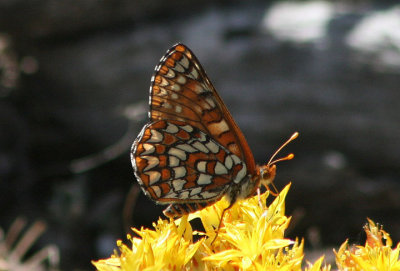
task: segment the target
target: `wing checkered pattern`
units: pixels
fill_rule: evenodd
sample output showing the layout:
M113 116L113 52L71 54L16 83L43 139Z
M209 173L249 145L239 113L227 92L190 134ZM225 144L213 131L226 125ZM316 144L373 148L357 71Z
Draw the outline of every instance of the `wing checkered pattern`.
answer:
M145 194L150 198L160 204L170 204L164 212L169 217L179 216L199 210L214 203L224 196L228 197L232 205L239 197L246 197L253 193L260 183L260 172L255 164L254 159L246 140L210 81L195 55L184 44L178 44L170 48L157 66L151 81L149 103L150 107L149 114L150 121L145 125L132 146L131 155L132 164L138 181Z

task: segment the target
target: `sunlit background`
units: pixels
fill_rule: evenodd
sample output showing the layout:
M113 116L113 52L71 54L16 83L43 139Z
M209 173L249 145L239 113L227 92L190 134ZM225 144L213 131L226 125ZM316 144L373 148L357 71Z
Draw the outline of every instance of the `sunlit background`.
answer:
M129 148L147 119L149 85L154 68L169 47L178 42L186 43L197 56L246 137L258 164L266 162L278 147L296 130L301 136L282 151L281 156L294 152L294 160L279 164L275 184L279 189L292 182L287 201L287 214L293 216L289 238L304 237L308 255L326 253L328 262L332 260L332 250L349 238L352 243L364 243L362 227L368 217L383 225L396 243L400 241L400 6L397 1L162 1L92 1L44 0L26 1L10 0L0 2L0 224L4 234L0 233L0 247L8 245L8 249L0 251L0 260L7 259L26 266L30 257L37 257L36 262L62 270L94 270L90 261L112 255L117 239L124 239L130 227L150 226L162 213L163 207L157 206L143 195L134 177L129 158Z

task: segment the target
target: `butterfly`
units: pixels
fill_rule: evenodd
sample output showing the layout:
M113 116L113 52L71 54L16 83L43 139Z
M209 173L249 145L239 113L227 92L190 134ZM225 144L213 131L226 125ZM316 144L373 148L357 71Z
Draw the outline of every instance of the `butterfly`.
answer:
M135 175L144 193L158 204L164 204L169 206L163 211L165 215L172 218L177 217L200 210L220 200L224 195L230 204L224 211L230 208L237 200L247 198L255 194L261 185L267 186L273 182L276 170L275 162L293 158L293 153L283 158L272 161L276 153L297 136L297 132L276 152L268 163L260 166L255 164L254 157L244 136L215 89L195 55L187 46L180 43L169 49L160 61L151 80L149 103L149 121L143 128L131 148L131 159Z

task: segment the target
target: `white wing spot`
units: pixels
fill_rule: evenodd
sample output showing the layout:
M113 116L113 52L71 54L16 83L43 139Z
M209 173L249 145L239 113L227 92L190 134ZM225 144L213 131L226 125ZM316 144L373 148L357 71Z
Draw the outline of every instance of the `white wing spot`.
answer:
M179 193L178 197L181 199L188 199L189 197L189 192L188 191L184 191L180 193Z
M150 186L150 187L154 192L158 198L161 197L161 188L160 190L159 186L153 185L155 186Z
M171 189L165 196L162 197L164 198L168 198L175 199L179 197L180 196Z
M179 97L176 93L172 93L171 95L171 99L174 99L175 100L179 98Z
M174 167L178 166L180 161L179 160L177 157L171 155L167 157L169 157L169 165L170 167Z
M212 176L210 175L204 174L200 174L199 178L198 176L197 184L200 185L206 185L212 183Z
M237 156L233 154L231 156L233 160L235 165L242 163L241 159Z
M143 172L145 172L155 167L159 164L159 159L157 157L153 156L141 156L142 159L146 159L147 160L147 164L146 168L143 169Z
M201 187L197 187L193 189L192 189L190 193L190 197L193 198L192 196L195 195L199 194L200 192L201 194L202 189Z
M215 143L212 141L210 141L205 144L208 149L213 153L218 153L219 151L219 146Z
M172 105L171 104L167 102L163 102L162 104L162 108L163 107L167 109L171 109L172 107Z
M194 141L196 142L192 143L192 146L199 150L200 151L204 153L209 153L209 151L205 146L205 145L198 141Z
M165 76L165 77L170 78L174 78L175 77L175 73L172 69L168 69L168 72Z
M197 152L197 149L194 148L188 144L179 144L181 145L177 145L176 148L178 148L186 152L193 153L193 152Z
M225 159L225 163L224 163L226 168L228 169L232 169L233 163L233 161L230 155L228 156L226 156Z
M168 93L166 89L162 87L158 87L158 91L159 89L158 93L155 94L158 96L163 97L168 95Z
M216 106L215 101L213 97L208 97L205 99L208 104L209 104L211 108L215 108Z
M176 71L180 73L183 73L185 70L183 66L179 64L181 63L177 62L176 63L174 69Z
M175 125L171 123L167 123L168 125L164 130L168 133L173 134L177 133L179 130L179 128Z
M176 80L176 82L177 82L182 85L186 83L186 78L184 76L180 75L179 75Z
M142 155L147 155L152 153L156 150L155 149L154 145L146 143L145 143L142 145L145 150L145 151L140 154Z
M186 183L187 182L183 179L176 179L172 181L172 185L175 191L179 191L182 190L183 187Z
M157 171L150 171L146 173L149 177L149 184L152 185L157 182L158 182L161 176L161 174Z
M206 173L204 172L206 172L206 168L207 162L205 161L201 161L197 163L197 170L200 172Z
M170 148L170 151L169 149L168 154L175 156L181 160L185 161L187 157L186 158L186 153L182 150L175 148Z
M205 192L201 192L203 193L201 194L204 199L208 199L216 197L219 193L220 192L215 192L203 191Z
M229 127L225 120L223 119L218 123L212 123L208 125L209 130L216 131L217 131L218 134L228 131L229 131Z
M151 133L151 138L146 141L150 143L154 143L161 142L163 139L163 135L161 133L154 129L151 129L150 131Z
M180 126L182 129L189 133L193 131L193 127L189 125L184 125L186 126Z
M197 70L193 68L190 74L191 75L193 79L197 79L198 78L198 74Z
M218 161L217 162L214 169L215 173L215 174L220 175L227 174L228 172L226 168L223 164Z
M182 107L178 105L176 105L175 110L177 113L181 113L182 111Z
M207 141L206 135L202 132L200 132L200 137L198 138L200 142L204 142Z
M186 56L183 56L180 62L181 65L186 69L188 69L189 65L189 61Z
M174 172L174 178L176 179L184 177L186 174L186 168L182 166L178 167L173 168Z
M244 163L243 166L241 170L239 171L234 180L235 183L240 183L241 180L246 176L247 170L246 166Z
M159 78L161 78L161 83L160 81L159 86L165 87L165 86L169 85L168 81L163 77L160 76Z
M193 85L196 87L192 90L198 94L200 94L206 92L206 90L201 86L203 85L197 84Z
M180 91L181 90L181 86L178 84L172 84L170 88L172 89L170 90L176 91Z

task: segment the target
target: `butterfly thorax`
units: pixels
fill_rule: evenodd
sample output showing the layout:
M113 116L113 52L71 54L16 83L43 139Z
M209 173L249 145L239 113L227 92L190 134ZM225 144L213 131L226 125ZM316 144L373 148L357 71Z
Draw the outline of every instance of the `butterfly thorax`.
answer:
M253 196L261 185L268 187L268 185L272 183L276 174L276 166L274 165L271 166L267 165L256 165L256 173L252 176L250 175L246 176L246 179L243 179L237 187L232 187L231 198L228 197L229 202L232 202L232 200L243 199ZM236 191L237 195L232 199L233 195L232 195Z
M256 168L256 172L253 176L249 174L242 179L237 183L232 185L227 192L226 196L228 201L231 205L238 200L247 198L253 196L256 192L258 188L262 185L266 187L272 183L275 177L276 173L276 165L268 165L266 164L261 166L257 165Z

